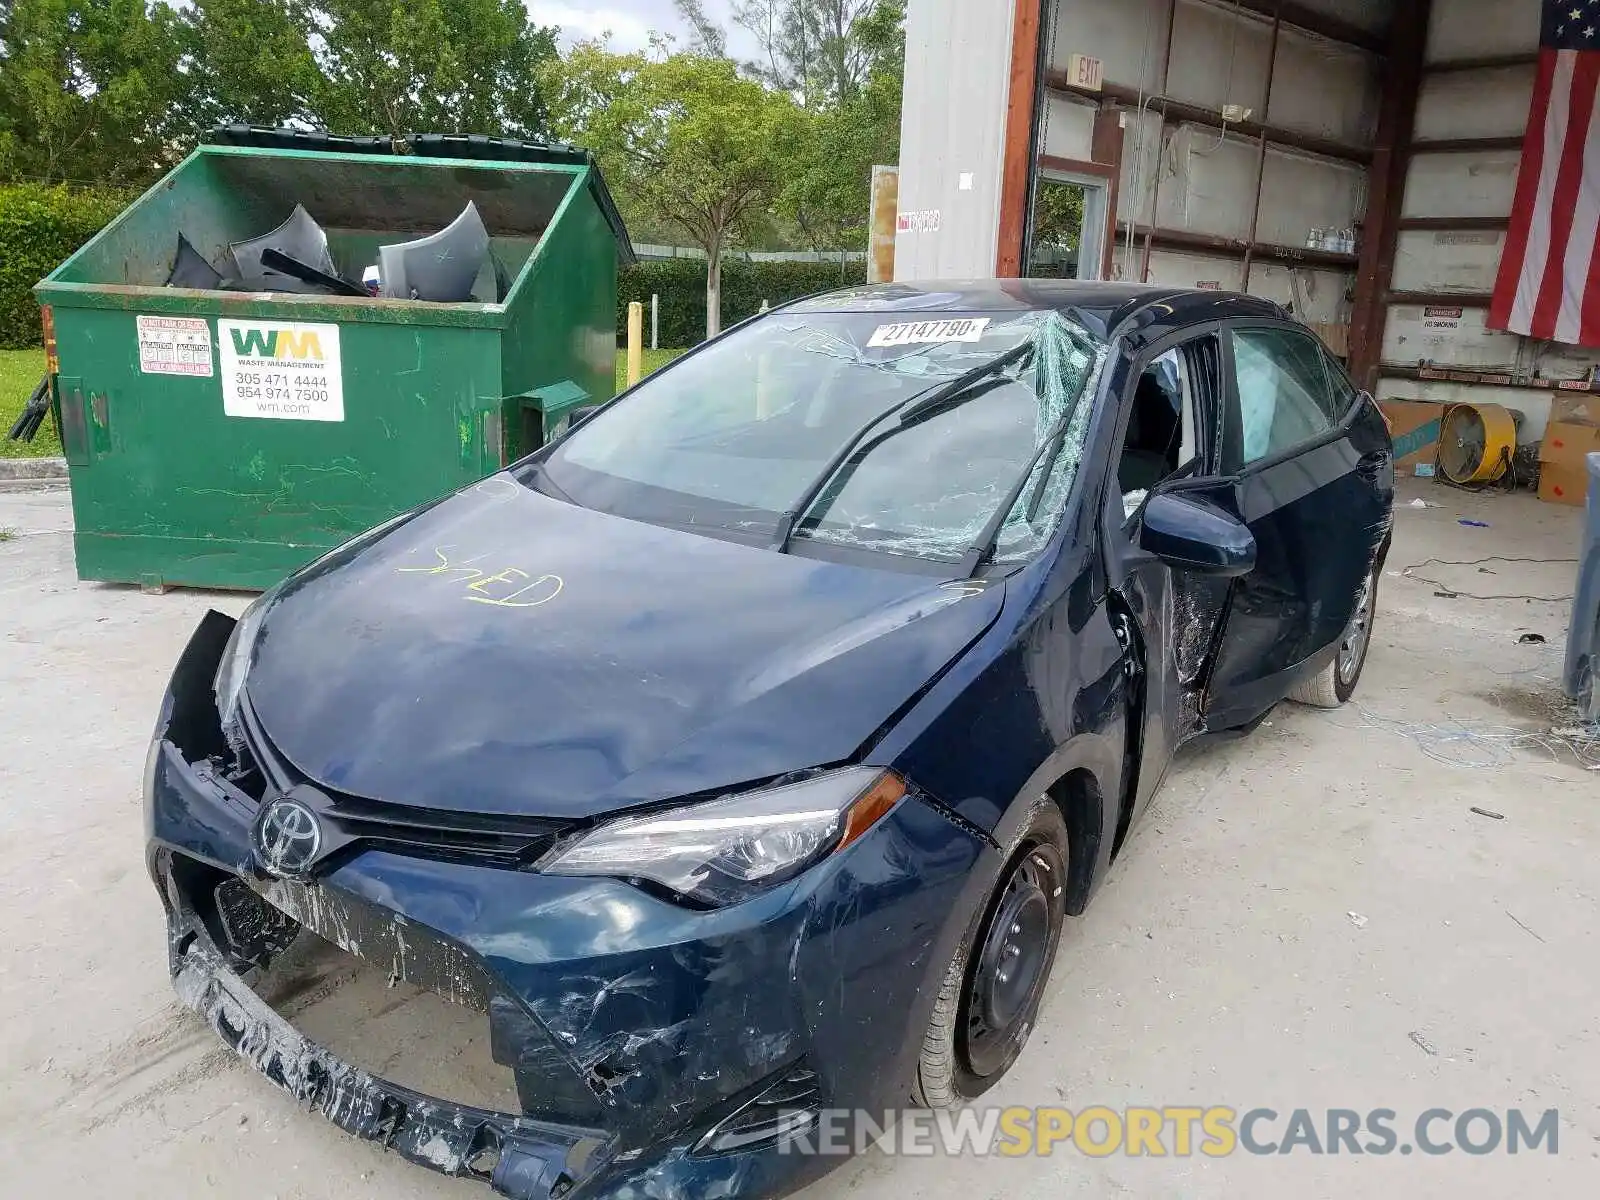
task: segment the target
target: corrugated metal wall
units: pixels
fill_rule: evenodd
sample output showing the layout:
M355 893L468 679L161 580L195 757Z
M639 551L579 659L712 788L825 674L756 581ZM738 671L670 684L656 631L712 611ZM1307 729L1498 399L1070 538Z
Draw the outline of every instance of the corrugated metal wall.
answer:
M1105 157L1109 110L1120 127L1115 277L1246 290L1295 306L1306 320L1336 327L1350 318L1355 256L1305 249L1310 230L1356 228L1367 214L1367 174L1381 93L1376 54L1287 25L1280 27L1233 0L1048 0L1043 14L1048 75L1041 109L1040 154L1070 165ZM1485 329L1486 305L1497 272L1516 184L1535 68L1505 60L1536 52L1540 6L1532 0L1435 0L1403 196L1382 350L1381 396L1501 402L1524 413L1523 441L1542 438L1551 398L1538 381L1586 379L1600 363L1600 352L1536 342ZM922 219L920 229L899 235L897 268L902 278L992 274L995 258L1014 0L911 0L901 209ZM1302 7L1384 40L1393 8L1389 0L1309 0ZM1103 61L1106 86L1099 94L1073 90L1066 67L1077 53ZM1508 376L1535 386L1421 377L1446 373ZM1250 109L1253 125L1221 120L1228 104Z
M1407 302L1390 305L1383 343L1380 397L1502 404L1524 414L1520 435L1524 443L1542 439L1552 397L1544 388L1412 378L1417 372L1448 372L1556 380L1583 380L1600 361L1600 352L1529 340L1485 328L1487 299L1495 284L1520 165L1519 149L1462 147L1463 140L1519 138L1525 132L1536 72L1531 64L1453 69L1451 64L1535 53L1538 49L1539 5L1528 0L1433 0L1424 82L1420 93L1391 288ZM1445 140L1456 144L1441 151L1428 146Z
M1378 61L1372 54L1284 24L1274 37L1273 21L1225 0L1055 0L1046 8L1052 83L1044 111L1043 153L1057 159L1091 160L1093 116L1099 106L1119 108L1123 125L1115 277L1175 284L1247 289L1296 306L1307 321L1338 324L1348 321L1355 256L1306 248L1313 230L1354 230L1366 209L1366 158L1370 153L1379 96ZM1387 24L1384 0L1321 0L1315 9L1374 32ZM1061 84L1074 53L1102 60L1107 86L1102 98L1069 92ZM1251 110L1251 121L1270 127L1264 152L1259 132L1240 133L1223 127L1223 109L1231 104ZM1280 132L1291 142L1322 141L1342 152L1336 158L1277 140ZM1158 96L1178 104L1165 118Z
M897 279L986 278L995 274L1005 125L1010 77L1014 0L911 0L906 22L906 60L899 191L900 226L896 240Z

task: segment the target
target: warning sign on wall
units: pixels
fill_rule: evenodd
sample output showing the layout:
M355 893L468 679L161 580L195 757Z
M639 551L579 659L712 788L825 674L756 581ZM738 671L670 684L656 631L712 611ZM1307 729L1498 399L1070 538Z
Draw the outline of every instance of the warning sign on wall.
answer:
M1423 314L1423 328L1434 330L1455 330L1460 328L1464 315L1464 309L1460 307L1425 307Z
M940 231L942 220L941 209L929 209L928 210L902 211L897 216L897 233L936 233Z
M207 319L143 315L136 316L140 371L144 373L200 377L213 376L213 355L209 323Z
M218 338L222 355L222 384L224 411L228 416L337 422L344 420L339 326L332 324L218 320Z

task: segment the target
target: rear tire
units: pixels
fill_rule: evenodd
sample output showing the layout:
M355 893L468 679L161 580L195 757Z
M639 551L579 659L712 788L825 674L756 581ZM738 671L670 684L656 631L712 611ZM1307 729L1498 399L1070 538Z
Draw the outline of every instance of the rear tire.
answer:
M1315 675L1299 681L1289 692L1288 699L1304 705L1327 709L1340 708L1351 699L1359 682L1370 647L1376 608L1378 569L1375 565L1363 586L1356 612L1332 660Z
M913 1087L913 1102L925 1108L948 1108L981 1095L1001 1079L1020 1054L1032 1030L1050 975L1064 922L1069 838L1059 808L1048 795L1037 800L1022 831L1007 849L1006 867L965 933L948 968L927 1029Z

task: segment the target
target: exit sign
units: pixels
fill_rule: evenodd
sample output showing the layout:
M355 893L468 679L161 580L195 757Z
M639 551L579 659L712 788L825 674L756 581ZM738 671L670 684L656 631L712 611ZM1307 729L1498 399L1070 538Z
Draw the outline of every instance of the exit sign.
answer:
M1104 84L1104 65L1101 59L1080 54L1074 54L1069 57L1067 70L1068 82L1073 87L1096 92L1102 91Z

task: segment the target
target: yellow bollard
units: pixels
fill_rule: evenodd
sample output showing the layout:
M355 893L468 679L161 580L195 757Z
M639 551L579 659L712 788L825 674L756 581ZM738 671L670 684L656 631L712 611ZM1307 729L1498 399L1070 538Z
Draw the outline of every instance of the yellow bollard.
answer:
M630 388L638 382L642 373L642 343L643 305L639 302L630 302L628 312L627 357L626 382Z

